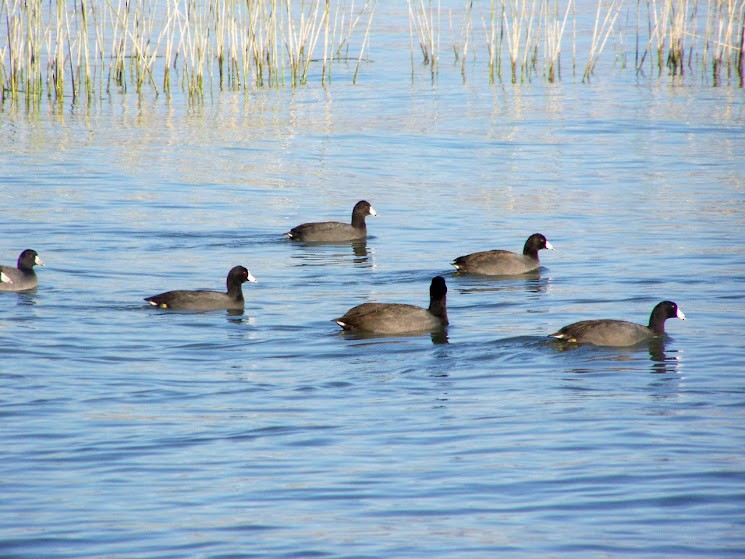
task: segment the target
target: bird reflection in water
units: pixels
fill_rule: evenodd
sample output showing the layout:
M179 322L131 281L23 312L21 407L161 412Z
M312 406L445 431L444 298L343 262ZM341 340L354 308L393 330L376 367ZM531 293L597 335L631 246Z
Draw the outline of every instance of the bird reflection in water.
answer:
M650 340L648 348L651 362L651 372L656 374L663 373L678 373L681 366L681 358L678 350L666 350L665 345L667 340L663 337Z
M351 247L352 262L356 265L363 267L372 267L371 252L367 244L367 239L359 239L354 241L332 242L303 242L293 243L295 247L303 251L299 254L295 254L291 257L303 260L298 266L304 266L325 265L331 263L342 263L348 260L351 254L346 249Z

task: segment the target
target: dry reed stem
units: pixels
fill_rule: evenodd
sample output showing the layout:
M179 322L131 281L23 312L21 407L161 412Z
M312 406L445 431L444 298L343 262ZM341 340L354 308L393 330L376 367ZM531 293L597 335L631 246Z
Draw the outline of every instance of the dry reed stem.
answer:
M184 92L199 99L212 86L246 91L252 87L300 86L308 82L313 71L326 86L338 61L356 61L350 69L352 82L356 84L373 35L374 0L355 6L354 0L306 0L299 4L288 0L259 0L248 2L232 0L0 0L0 102L25 96L27 103L37 103L44 95L59 102L66 96L76 102L113 90L171 91L174 71ZM711 76L714 85L736 77L742 85L745 0L691 0L637 0L636 19L629 13L629 21L619 21L624 0L599 0L582 79L586 82L595 71L609 40L614 42L616 60L624 60L624 41L629 31L636 36L635 68L640 72L647 65L661 74L666 67L671 76L682 76L699 62L702 76ZM503 62L511 67L505 79L520 83L541 74L549 83L561 78L561 52L571 46L573 68L578 56L575 0L490 0L488 6L465 0L462 10L448 10L451 38L443 43L452 50L464 81L468 64L479 64L479 50L486 47L486 68L491 83L502 79ZM439 0L407 0L412 72L414 77L414 51L419 49L434 81L439 70L441 17ZM481 18L484 42L471 42L473 18ZM570 18L573 32L566 33Z
M594 27L588 59L583 76L583 81L588 81L597 64L598 61L612 30L621 8L622 0L612 0L604 13L601 23L602 1L598 2Z

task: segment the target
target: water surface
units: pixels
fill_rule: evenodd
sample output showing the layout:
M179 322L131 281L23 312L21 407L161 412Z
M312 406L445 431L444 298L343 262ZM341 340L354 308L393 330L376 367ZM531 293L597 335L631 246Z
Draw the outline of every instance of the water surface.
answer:
M745 397L743 348L745 192L745 106L741 90L634 83L626 77L590 83L491 85L442 74L436 84L376 75L361 84L217 94L196 107L180 98L112 97L90 107L47 108L32 116L10 111L1 116L0 195L6 222L0 253L9 265L23 248L34 247L45 261L37 291L3 294L0 329L2 432L0 556L29 558L138 557L741 557L745 548ZM445 340L425 336L365 338L340 334L331 319L364 300L426 304L429 280L439 273L448 281L450 325ZM677 300L689 320L668 322L669 338L660 346L614 349L585 347L563 352L545 336L575 319L610 317L644 322L661 299ZM247 285L244 314L169 312L145 307L142 297L173 288L221 288L229 268L246 264L259 283ZM528 234L544 232L558 250L543 251L540 275L498 280L456 275L448 263L458 255L493 248L520 250ZM348 219L355 201L368 198L381 216L368 219L370 236L364 246L292 244L281 233L306 220Z

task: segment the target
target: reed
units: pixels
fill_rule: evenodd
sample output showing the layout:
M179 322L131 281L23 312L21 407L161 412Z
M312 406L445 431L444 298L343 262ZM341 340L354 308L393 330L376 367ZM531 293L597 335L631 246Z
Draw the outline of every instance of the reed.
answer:
M586 53L581 79L586 82L590 80L609 44L613 43L613 64L625 70L628 57L626 49L629 35L636 39L635 68L641 73L645 63L657 69L656 75L661 76L664 70L674 78L682 76L692 68L694 60L699 60L703 69L702 76L710 71L714 76L713 83L718 85L723 77L731 80L735 75L739 84L745 83L743 47L745 43L745 0L709 0L705 11L696 0L637 0L636 11L625 10L624 0L597 0L592 27L579 30L590 40L578 42L575 0L492 0L487 11L475 16L481 18L486 49L488 74L491 82L504 79L516 83L532 79L542 72L544 79L550 83L560 78L562 69L561 52L569 47L572 53L572 74L576 67L576 59ZM465 14L470 11L471 3L466 1ZM569 37L566 32L568 24L572 30Z
M429 66L432 79L436 77L439 46L439 33L440 10L439 3L436 11L434 7L432 0L430 0L425 4L424 0L419 0L418 4L413 3L411 0L407 0L409 18L410 42L412 45L415 35L423 58L423 64ZM412 55L412 73L414 72Z
M699 60L700 74L703 78L710 73L714 84L720 85L723 73L729 79L736 75L741 86L743 81L743 74L739 62L742 58L745 9L745 0L709 0L704 11L697 0L676 1L665 0L659 3L652 1L647 5L647 22L648 36L642 53L637 46L636 69L642 73L646 64L660 76L666 69L671 76L677 77L695 69L695 59ZM701 17L702 10L706 17ZM642 12L639 6L637 12Z
M199 99L212 88L249 91L255 87L299 87L316 78L325 86L343 62L356 84L374 36L375 0L365 0L355 6L354 0L261 0L246 2L234 0L0 0L0 101L25 99L27 103L36 103L45 96L58 102L70 98L73 103L115 91L170 92L177 83L188 96ZM465 0L460 8L441 9L440 0L407 0L412 80L416 73L418 55L434 82L440 70L441 44L451 50L464 82L469 65L485 67L490 83L503 80L518 84L541 77L549 83L562 79L562 53L571 50L571 74L587 82L598 70L610 43L615 46L613 64L625 69L627 37L634 35L636 72L676 78L696 74L718 86L725 80L744 85L745 0L637 0L636 6L625 10L624 0L591 0L595 9L591 26L577 20L577 0L490 0L489 4ZM473 30L481 22L482 38Z
M611 0L607 6L604 6L602 1L598 1L591 42L588 54L588 60L582 77L583 81L589 81L601 54L613 30L614 25L620 12L622 5L621 0Z
M177 73L180 86L188 95L199 97L213 85L234 90L268 86L277 87L287 83L294 87L307 83L316 66L320 66L320 79L324 84L330 79L332 62L348 58L351 45L356 41L355 62L353 81L357 81L371 35L374 0L366 0L361 6L328 0L315 0L299 3L288 0L267 0L252 2L227 0L46 0L0 0L0 19L4 24L0 33L0 101L25 95L30 101L44 95L61 100L68 94L75 103L81 96L91 100L96 93L126 92L130 88L141 94L145 89L170 91L173 85L172 73ZM317 53L322 43L323 53L319 60Z
M545 76L549 83L557 81L560 77L560 58L562 41L569 16L573 13L574 7L574 2L569 0L562 15L558 1L551 3L551 0L547 0L544 11L545 47L544 60Z
M449 26L451 31L452 41L452 47L455 65L460 62L461 76L465 82L466 76L466 63L468 58L471 34L472 34L472 19L473 1L466 2L464 13L461 18L461 22L458 33L455 30L453 24L453 17L452 10L448 11L449 21Z
M371 31L375 3L373 2L369 6L369 16L361 47L360 48L359 54L353 77L353 83L357 82L359 71L364 54L369 44L370 31ZM346 36L345 42L348 46L351 33ZM360 20L359 16L351 29L355 28ZM368 4L366 4L366 9L368 8Z

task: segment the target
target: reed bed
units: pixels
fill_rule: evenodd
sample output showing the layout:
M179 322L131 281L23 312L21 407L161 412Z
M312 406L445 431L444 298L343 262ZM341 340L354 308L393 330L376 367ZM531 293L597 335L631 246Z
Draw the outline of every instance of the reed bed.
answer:
M315 71L323 83L331 79L334 64L354 54L355 78L368 46L375 1L350 2L273 0L239 2L235 0L46 0L0 0L0 99L24 97L29 100L47 97L60 100L67 96L90 99L113 90L142 92L146 87L157 93L170 91L176 82L191 96L201 96L212 87L237 90L264 86L303 85Z
M213 88L239 90L261 87L303 86L312 78L326 84L342 60L355 83L370 46L376 4L374 0L302 0L256 0L0 0L0 101L25 98L29 102L42 98L87 100L116 91L169 92L176 84L191 97L200 97ZM464 79L484 68L491 82L520 83L540 78L552 83L568 75L584 81L591 80L600 67L619 66L626 69L633 48L634 69L640 75L698 76L719 86L723 81L743 86L743 47L745 43L745 0L584 0L453 0L443 9L444 0L407 0L406 16L410 39L412 80L424 66L434 82L449 50Z
M422 64L431 66L433 75L441 59L438 47L440 43L440 21L446 17L450 22L454 58L465 78L466 56L456 45L469 45L472 54L480 43L484 48L489 80L519 83L541 78L550 83L559 80L562 74L562 52L571 51L569 67L572 75L583 81L591 81L604 54L612 47L611 64L626 68L631 55L626 37L635 36L634 68L641 76L652 70L658 75L668 74L675 78L689 73L721 85L723 77L743 87L743 47L745 43L745 0L636 0L635 4L628 0L491 0L482 4L466 1L460 15L469 22L460 26L465 37L456 36L451 22L458 17L450 8L445 15L431 0L408 0L412 54L417 46L423 55ZM479 21L483 39L475 42L471 36L471 18Z

